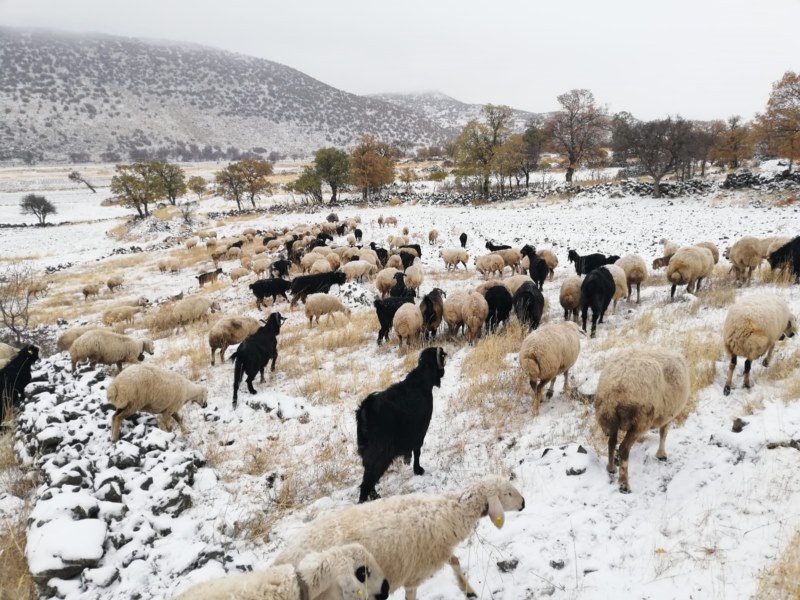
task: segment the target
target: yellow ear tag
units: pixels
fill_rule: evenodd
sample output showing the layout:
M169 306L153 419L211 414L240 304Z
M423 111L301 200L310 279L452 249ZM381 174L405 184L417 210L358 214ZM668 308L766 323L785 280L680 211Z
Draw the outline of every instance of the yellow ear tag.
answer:
M358 596L363 596L364 594L363 590L362 589L358 589L356 593L357 593Z
M495 526L495 527L499 529L503 527L504 523L504 517L502 516L496 516L492 521L492 522Z

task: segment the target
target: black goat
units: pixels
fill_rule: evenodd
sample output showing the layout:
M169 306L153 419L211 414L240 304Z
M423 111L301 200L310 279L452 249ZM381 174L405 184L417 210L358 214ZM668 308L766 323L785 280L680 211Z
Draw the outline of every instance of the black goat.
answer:
M582 282L580 300L583 330L586 331L588 309L592 308L592 320L591 337L595 337L597 322L603 323L604 315L614 295L616 289L614 279L608 269L598 268L591 271Z
M306 253L310 252L314 249L320 247L326 247L326 241L321 239L315 239L310 242L306 248Z
M244 240L237 240L239 241L233 243L229 245L229 248L242 248L244 244Z
M447 355L441 347L434 347L422 350L417 365L403 381L394 384L383 391L372 393L364 399L356 411L358 453L361 457L364 468L364 472L359 495L359 503L378 498L375 486L395 458L402 456L408 463L413 452L414 460L413 471L415 475L422 475L425 471L419 464L421 449L431 420L433 405L433 386L440 387Z
M277 239L277 236L272 235L268 235L263 238L262 243L265 247L270 242Z
M513 307L516 315L521 324L528 326L529 331L538 328L542 317L544 306L544 298L541 292L533 281L523 283L517 290L513 296Z
M276 312L270 315L266 321L262 320L264 325L251 335L241 342L231 358L234 363L233 409L237 408L238 398L238 390L243 374L247 376L246 382L248 390L252 395L257 393L252 384L256 374L260 372L261 383L265 382L264 371L269 361L272 360L271 371L275 371L275 364L278 356L277 345L277 337L280 332L281 324L287 319Z
M291 292L293 296L291 302L291 306L294 307L298 301L304 301L308 295L316 293L328 293L333 285L343 285L346 280L345 272L337 271L313 274L297 277L291 281Z
M492 252L498 251L501 250L509 249L512 247L508 245L499 244L501 245L496 245L489 241L487 241L485 245L486 248Z
M285 247L288 254L291 255L294 243L300 238L295 234L292 234L291 238L285 242Z
M37 347L32 345L28 345L19 350L0 371L0 427L5 419L5 411L8 406L10 412L14 406L19 406L24 399L24 390L31 380L31 366L39 359L39 351Z
M395 285L391 288L389 293L390 297L395 298L403 297L412 298L416 297L416 294L414 290L406 286L404 281L405 273L401 272L397 272L394 276L396 281Z
M405 270L412 265L417 257L413 253L401 251L399 254L402 264L404 270Z
M277 297L282 296L288 302L287 293L291 286L291 282L280 278L272 278L268 279L261 279L248 286L256 297L256 307L261 308L266 297L271 296L273 304L277 301Z
M285 259L279 259L281 260L274 261L270 267L270 273L273 277L288 278L291 266L291 262Z
M549 268L545 260L537 255L535 247L527 244L520 251L523 257L527 257L529 262L529 273L531 278L536 284L539 290L543 290L543 284L549 274Z
M363 237L363 233L361 229L357 228L356 227L353 232L357 243L361 243Z
M316 235L316 239L324 241L332 241L333 237L325 232L321 232Z
M505 286L501 285L496 285L486 290L484 296L488 304L489 309L486 321L487 328L491 331L495 331L499 324L506 321L512 309L513 301L511 294Z
M795 277L795 282L800 282L800 235L770 254L768 258L770 266L773 270L784 269L790 269Z
M376 299L374 303L380 326L378 334L377 344L380 345L383 341L387 340L393 325L393 320L396 313L400 306L407 303L414 303L414 298L409 296L391 298L381 299Z
M337 235L342 236L347 232L347 226L346 222L336 226L336 231Z
M369 246L377 255L381 265L386 265L389 255L388 250L377 246L374 242L371 242Z
M459 237L460 243L462 248L465 248L466 246L467 241L468 237L466 233L461 233Z
M419 307L423 318L423 334L427 339L435 336L441 324L444 306L444 300L446 293L439 288L434 288L431 292L425 295L422 299Z
M579 256L575 250L570 249L568 252L568 260L574 264L577 275L584 275L601 266L614 263L621 257L614 255L606 257L605 255L598 253L591 254L583 256Z
M418 257L422 258L422 253L421 246L418 244L406 244L408 245L403 245L399 247L399 251L401 252L405 249L412 249L416 251Z

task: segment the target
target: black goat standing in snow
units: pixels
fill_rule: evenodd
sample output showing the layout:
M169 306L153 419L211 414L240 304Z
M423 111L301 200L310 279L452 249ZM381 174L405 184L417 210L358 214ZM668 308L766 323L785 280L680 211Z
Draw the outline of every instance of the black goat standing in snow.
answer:
M252 383L257 373L261 374L261 383L265 382L264 371L269 361L272 360L271 371L275 371L275 364L278 356L277 345L277 337L280 332L281 324L288 319L281 316L279 312L273 312L266 321L262 320L263 326L244 340L230 358L235 361L234 370L233 408L237 408L238 398L238 390L243 374L247 376L246 382L248 390L252 395L257 393Z

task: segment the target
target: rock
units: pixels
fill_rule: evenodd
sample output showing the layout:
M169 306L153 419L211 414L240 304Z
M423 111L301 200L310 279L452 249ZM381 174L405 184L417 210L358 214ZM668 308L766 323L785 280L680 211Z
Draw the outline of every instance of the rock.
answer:
M104 544L107 533L107 526L105 522L97 519L86 519L77 521L61 518L49 522L39 527L33 527L29 530L26 555L31 573L36 581L43 583L54 577L69 579L74 578L86 568L97 566L104 553Z
M514 571L517 567L519 563L518 559L514 558L514 559L505 560L497 562L497 566L502 573L508 573Z
M174 491L169 497L153 508L153 514L158 515L167 513L174 517L176 517L182 513L187 509L192 507L192 499L185 487L181 489Z
M123 440L116 443L115 452L110 456L109 464L120 469L125 469L133 467L137 467L141 465L141 448Z
M735 418L733 424L732 428L732 432L736 433L740 433L743 429L748 423L740 418Z
M551 568L556 569L554 570L559 570L563 569L565 565L565 561L560 559L558 560L551 560L549 564L550 564Z
M112 567L102 567L95 569L89 569L82 572L81 576L81 580L84 586L87 587L91 585L97 587L106 588L119 578L119 569Z

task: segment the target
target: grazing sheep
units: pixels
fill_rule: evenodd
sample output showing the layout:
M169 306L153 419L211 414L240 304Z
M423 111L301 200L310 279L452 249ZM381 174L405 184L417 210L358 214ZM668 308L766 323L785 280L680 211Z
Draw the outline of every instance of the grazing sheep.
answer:
M342 262L340 258L337 254L331 252L325 255L325 260L327 260L330 266L330 272L338 269L342 266Z
M250 266L251 270L258 276L260 277L270 269L271 264L268 259L262 259L251 262L253 263Z
M710 242L704 241L706 242L701 242L694 244L695 246L708 249L711 252L714 264L716 265L719 260L719 251L716 245ZM774 238L768 238L771 239L776 239Z
M449 249L443 249L440 251L440 255L444 262L447 270L449 271L451 267L455 268L457 271L459 263L464 265L465 270L468 270L467 263L469 256L467 252L462 249L451 248Z
M388 596L390 587L374 557L360 544L348 544L306 554L296 567L287 564L274 566L264 570L229 576L204 582L193 586L173 600L322 600L326 598L335 598L341 600L386 600Z
M388 267L378 272L375 278L374 283L376 289L383 299L389 293L396 283L395 275L400 271L393 267Z
M86 302L90 296L98 296L100 292L101 285L97 283L87 284L82 288L82 292L84 296Z
M393 268L399 270L404 269L402 259L398 254L394 254L388 257L386 264L386 268Z
M383 215L379 215L377 222L380 228L382 229L385 223L385 219L384 219Z
M225 260L234 260L240 258L241 254L241 248L234 245L231 247L229 247L224 256Z
M593 270L586 276L581 285L581 295L580 300L583 331L586 331L588 312L590 307L592 311L592 320L591 337L595 337L597 322L603 323L605 313L616 291L616 286L612 274L606 269L598 268Z
M555 253L551 250L547 249L541 249L536 251L537 256L544 260L548 267L549 273L549 278L552 282L554 275L554 269L558 266L559 262L557 257Z
M763 258L768 259L771 254L783 247L793 240L789 237L769 237L761 240L760 239Z
M522 255L520 251L512 248L507 248L496 251L496 253L502 257L505 265L511 269L512 274L520 270L520 262L522 258Z
M561 305L564 310L564 320L574 320L577 324L580 305L582 278L576 275L566 277L560 289L559 300Z
M496 272L501 279L503 275L503 270L505 266L505 262L501 256L497 254L492 253L485 255L479 256L475 258L475 262L476 270L486 278Z
M784 300L777 296L762 293L741 298L729 308L723 328L723 340L727 351L731 358L724 391L725 396L730 394L732 376L736 366L738 356L745 357L744 376L744 388L751 388L749 375L752 361L765 354L763 366L768 366L776 342L794 335L794 318Z
M428 240L430 245L434 245L438 239L439 234L437 230L434 229L429 232L428 236Z
M256 298L256 308L261 308L267 296L271 296L274 305L278 296L282 296L288 302L287 292L291 289L292 282L279 278L271 278L259 280L248 286Z
M568 260L573 263L575 267L577 275L585 275L597 268L607 264L613 264L621 257L613 255L608 257L604 254L596 253L583 256L578 255L576 251L570 249L568 252Z
M313 274L326 273L332 272L331 264L326 258L322 258L315 261L311 267L309 272L313 275Z
M731 269L735 276L738 283L746 280L749 284L753 270L760 266L762 260L761 247L758 239L754 237L744 237L737 241L730 247L726 256L732 265Z
M627 286L627 300L629 303L632 291L632 286L636 284L637 298L636 303L639 304L640 300L640 289L641 283L645 281L647 277L647 269L645 261L639 255L625 255L615 262L616 265L623 269L625 275Z
M314 263L318 260L325 260L325 256L319 253L313 252L304 255L300 260L300 266L303 273L308 273L312 267Z
M358 257L359 260L362 260L374 265L377 269L381 268L381 262L377 252L369 248L363 248L359 250Z
M369 278L369 277L377 272L377 267L370 262L363 260L354 260L342 266L342 271L348 280L356 279L360 281L365 277Z
M450 336L456 335L464 326L462 315L462 305L468 294L466 290L458 290L451 293L444 302L443 307L442 318L448 327L448 332Z
M522 249L522 255L528 259L528 269L531 279L536 283L539 290L543 290L543 284L550 272L549 266L545 260L537 255L534 247L526 244Z
M564 379L564 394L569 390L569 370L576 363L580 350L580 330L572 320L556 323L549 323L532 332L524 339L519 352L520 366L528 377L533 393L532 414L538 416L544 388L549 382L550 386L546 394L547 399L552 398L556 378L563 373Z
M613 310L615 313L618 300L626 296L628 287L625 271L619 266L615 264L611 264L603 267L610 272L615 284L615 291L613 297Z
M385 222L387 226L396 226L397 224L397 218L393 216L392 216L385 218Z
M209 309L212 314L221 308L218 302L204 296L192 296L179 301L172 307L172 311L176 324L176 334L182 327L185 331L187 324L203 319L207 324Z
M196 276L198 280L199 287L201 288L207 283L216 283L218 277L222 272L222 268L218 268L213 271L202 273Z
M772 270L789 270L794 274L796 282L800 280L800 236L793 239L789 242L773 250L770 254L768 259Z
M419 308L414 303L404 304L397 309L392 322L393 328L399 339L399 348L402 348L404 338L406 341L406 347L410 346L412 338L416 340L418 338L423 325L423 318Z
M139 306L132 307L130 306L123 306L121 307L113 307L104 311L102 315L102 322L106 325L112 325L121 322L132 324L136 314L142 312L143 308Z
M414 290L418 290L424 280L424 274L421 262L419 258L415 258L413 264L406 269L405 272L406 276L405 281L406 286Z
M652 261L652 269L659 269L663 268L667 266L671 257L658 257Z
M154 355L154 346L152 341L148 339L136 339L104 329L94 329L84 333L73 342L69 349L72 365L72 372L75 373L79 362L89 360L92 368L98 363L109 365L116 364L119 371L122 371L122 364L126 362L131 363L144 361L144 352Z
M270 275L274 277L275 276L282 278L288 278L291 265L290 261L284 259L280 259L273 262L270 268Z
M39 359L39 350L36 346L27 345L6 358L6 364L0 368L0 427L5 419L6 406L10 409L21 404L24 399L24 390L31 380L31 366Z
M513 296L521 286L527 283L533 283L530 277L526 275L513 275L501 281L497 281L506 287Z
M468 237L466 233L461 233L459 237L460 244L462 249L465 249Z
M662 258L665 258L668 262L671 257L676 253L679 248L678 244L671 242L665 238L661 238L659 242L663 248Z
M290 306L294 307L298 301L304 301L309 294L318 293L328 293L333 285L341 285L345 283L346 277L344 273L340 271L321 273L296 277L291 283L291 292L293 295Z
M357 243L361 244L363 237L363 231L359 228L353 228L353 233Z
M92 324L69 328L62 333L57 340L56 347L59 352L68 351L76 339L88 331L95 329L103 329L96 325Z
M519 287L514 293L512 298L514 311L520 323L527 326L529 330L537 329L540 324L544 308L544 297L534 282L529 280Z
M193 238L188 238L185 242L185 247L189 250L193 249L199 243L199 239L196 237L191 237Z
M628 468L629 453L634 443L650 429L658 428L660 432L660 442L656 457L660 460L666 460L664 445L669 424L683 409L689 398L689 370L683 356L662 348L640 346L623 350L607 363L601 372L595 398L595 414L598 423L608 438L608 455L607 472L616 473L615 456L619 430L627 432L619 448L619 490L624 493L629 493Z
M420 476L425 472L419 461L421 450L431 419L433 407L433 387L440 387L447 355L441 347L424 349L420 354L417 366L401 381L382 391L370 394L361 403L356 411L358 453L363 462L364 472L359 494L359 503L380 498L374 487L396 457L409 457L413 453L413 473Z
M238 281L239 278L246 277L251 273L250 269L243 267L239 267L231 270L229 274L230 278L234 282Z
M209 332L208 339L211 352L211 365L215 365L215 353L219 349L220 362L224 364L224 356L225 352L229 346L241 343L243 340L257 331L260 325L256 319L244 316L226 316L217 321L212 327Z
M318 325L320 316L328 314L329 320L333 318L333 313L338 312L348 315L351 313L350 309L345 307L338 298L326 293L318 293L307 296L304 309L305 315L309 320L309 329L312 325L312 323L315 317Z
M370 242L370 249L375 252L382 266L386 266L389 256L388 251L384 248L378 247L374 242Z
M433 288L433 290L422 298L419 308L423 319L423 335L427 338L431 338L435 336L441 323L443 314L444 300L446 293L439 288Z
M128 306L145 307L149 305L149 301L145 296L141 296L137 298L132 298L122 299L114 302L113 306L117 307Z
M111 438L114 443L119 439L119 432L122 421L137 412L145 412L161 416L159 423L163 429L168 430L167 425L171 417L185 433L185 427L178 413L187 402L194 402L204 409L207 404L207 391L205 387L194 383L176 372L163 369L150 365L132 365L116 376L107 389L107 400L117 409L112 418L112 429Z
M471 344L479 336L481 331L489 316L489 305L485 297L480 293L473 291L468 294L461 306L461 313L462 321L467 331L467 339Z
M280 333L281 325L287 319L278 312L273 312L258 330L246 338L232 355L231 359L234 363L234 382L232 407L236 409L238 401L238 390L243 374L247 376L246 383L248 390L252 395L257 393L252 383L257 373L260 373L262 383L265 382L264 371L269 361L272 360L271 369L273 373L278 355L277 346L277 337Z
M107 288L108 286L109 291L113 293L117 288L123 286L123 277L120 275L116 275L109 278L106 282Z
M490 240L485 243L485 248L492 252L492 253L511 248L511 246L502 244L497 245L492 243Z
M489 331L494 332L500 324L505 322L508 318L513 307L513 299L511 294L505 286L499 285L487 289L484 295L488 305L488 315L486 319L486 325Z
M392 328L394 316L401 305L408 303L414 304L414 298L410 297L376 299L374 303L380 327L378 334L377 344L379 345L388 338L389 333Z
M712 253L708 249L695 246L686 246L680 248L670 259L667 269L667 278L671 285L670 299L674 298L677 285L687 284L686 293L695 293L699 290L702 280L710 276L714 266Z
M357 241L354 235L353 234L349 234L346 238L346 242L347 242L349 246L353 247L356 245Z
M404 587L406 600L415 600L417 587L447 564L451 566L462 592L469 597L477 597L462 571L458 558L453 553L457 545L468 538L482 517L487 516L495 527L500 528L504 525L506 511L522 511L526 502L519 492L507 479L496 476L489 476L467 484L461 492L442 494L430 494L420 493L396 496L354 506L317 518L304 528L278 556L274 564L298 564L309 551L318 551L344 543L358 542L371 552L382 569L393 591Z
M405 273L399 271L395 273L395 285L391 289L389 293L391 297L415 297L416 295L415 290L408 288L405 284Z

